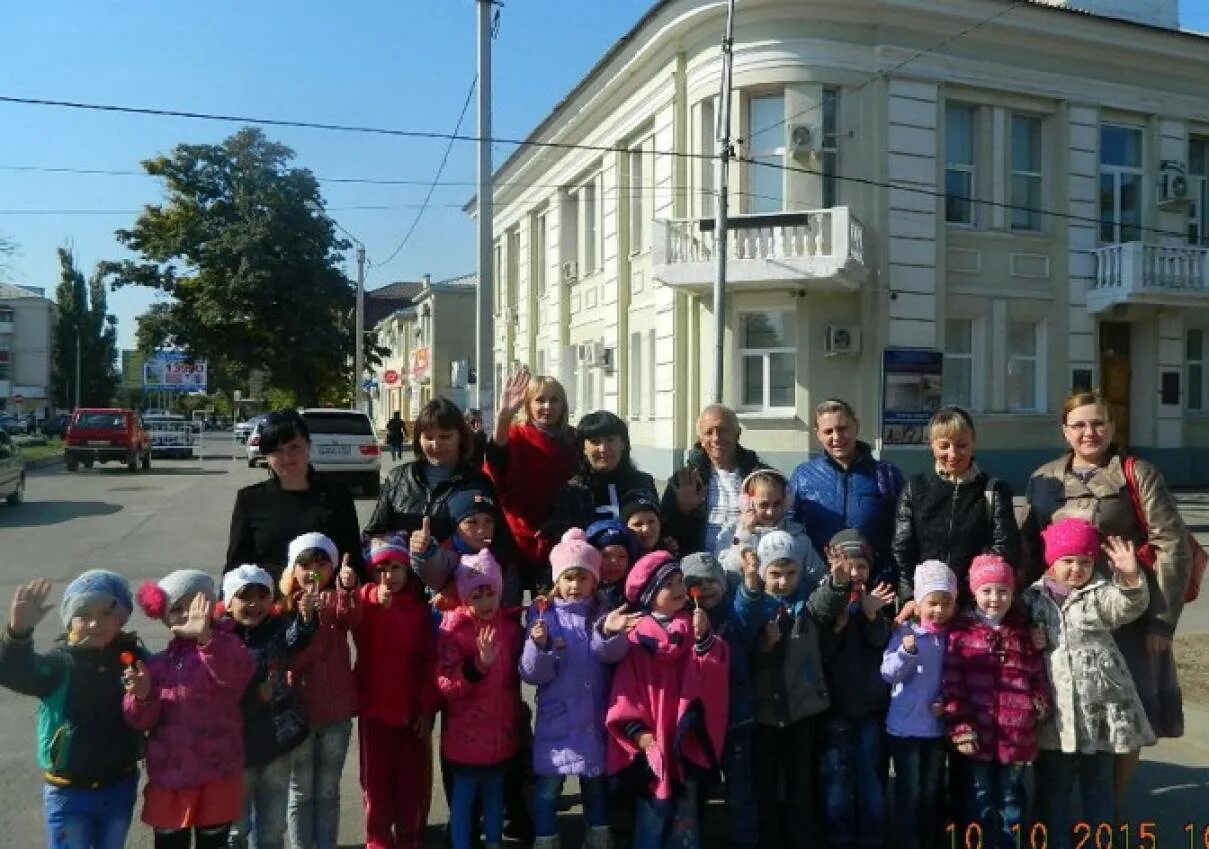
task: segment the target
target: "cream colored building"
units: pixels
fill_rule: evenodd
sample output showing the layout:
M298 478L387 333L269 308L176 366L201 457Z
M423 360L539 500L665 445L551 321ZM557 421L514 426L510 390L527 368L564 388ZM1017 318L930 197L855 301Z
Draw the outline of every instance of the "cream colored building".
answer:
M1079 11L1048 3L1004 0L742 0L735 16L733 135L741 161L733 166L723 396L741 415L744 443L786 470L811 452L811 409L828 396L844 396L861 412L863 436L908 469L927 463L923 447L882 444L885 352L919 348L942 353L944 399L971 407L979 423L979 462L1016 483L1061 445L1056 413L1072 386L1099 386L1111 396L1132 449L1153 459L1177 482L1209 481L1209 464L1196 449L1209 444L1209 195L1209 37L1177 31L1177 0L1079 0ZM693 441L694 415L712 397L713 161L725 4L716 0L659 0L534 130L529 140L590 148L523 146L496 171L496 378L519 361L563 379L577 414L604 406L628 418L638 464L661 478L672 473Z
M48 405L51 372L51 343L55 309L54 304L35 289L0 283L0 410L11 412L30 412L43 409Z

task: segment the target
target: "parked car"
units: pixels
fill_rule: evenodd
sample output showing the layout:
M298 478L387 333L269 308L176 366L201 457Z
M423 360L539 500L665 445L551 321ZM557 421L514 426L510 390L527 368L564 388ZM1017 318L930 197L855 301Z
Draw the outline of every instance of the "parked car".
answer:
M81 408L76 411L68 428L65 450L65 463L68 471L75 471L82 462L88 469L96 462L123 461L131 472L137 472L138 468L149 469L151 464L151 439L138 414L132 410L115 408Z
M309 408L300 411L311 435L311 463L316 473L341 477L360 487L366 495L377 498L381 485L381 449L371 421L363 411L343 409Z
M68 426L71 420L71 416L66 414L60 414L47 419L42 423L41 432L46 436L53 436L64 437Z
M20 449L6 432L0 430L0 497L4 498L9 506L18 506L24 501L25 485L25 466L23 457Z
M267 414L263 414L251 417L245 421L239 422L234 425L234 436L236 440L242 443L246 442L256 424L264 419Z
M256 422L252 430L245 443L246 455L247 463L249 468L255 468L260 461L265 459L261 452L259 447L260 441L260 433L264 424L263 420Z
M24 427L19 418L14 413L0 413L0 431L9 434L15 434L20 432L24 432Z

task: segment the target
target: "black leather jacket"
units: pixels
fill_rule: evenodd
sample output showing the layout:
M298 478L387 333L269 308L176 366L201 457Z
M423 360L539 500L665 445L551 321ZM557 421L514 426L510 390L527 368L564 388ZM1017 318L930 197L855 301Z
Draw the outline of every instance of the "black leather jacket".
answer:
M431 518L431 533L438 542L443 542L453 534L454 528L447 511L448 500L455 491L477 488L495 497L495 488L489 477L479 469L465 463L458 464L449 478L430 489L423 471L424 460L417 460L397 467L388 475L373 514L364 528L364 534L371 535L400 531L410 533L420 528L424 516ZM497 517L497 535L507 534L507 526Z

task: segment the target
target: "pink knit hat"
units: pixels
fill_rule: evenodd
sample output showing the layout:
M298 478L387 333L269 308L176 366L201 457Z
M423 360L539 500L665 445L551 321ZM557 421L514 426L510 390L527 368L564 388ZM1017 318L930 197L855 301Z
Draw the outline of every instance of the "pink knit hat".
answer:
M587 541L585 532L579 528L572 527L564 533L560 543L551 549L550 558L553 582L557 582L561 573L569 569L583 569L591 573L599 583L602 559L599 551Z
M1044 558L1047 565L1051 565L1062 557L1073 556L1096 558L1100 551L1100 536L1095 527L1087 520L1076 518L1066 518L1052 524L1041 532L1044 545Z
M656 550L640 558L631 569L627 576L625 586L625 597L628 602L645 608L649 608L659 588L670 575L680 570L679 561L669 552L662 550Z
M976 592L981 586L992 583L1000 583L1014 589L1015 585L1015 574L1011 566L1003 557L993 554L984 554L975 557L971 564L968 578L971 591Z
M500 566L488 549L483 549L476 553L462 556L455 574L456 584L459 597L463 603L468 602L473 592L479 587L486 586L492 587L497 595L502 591L502 575Z

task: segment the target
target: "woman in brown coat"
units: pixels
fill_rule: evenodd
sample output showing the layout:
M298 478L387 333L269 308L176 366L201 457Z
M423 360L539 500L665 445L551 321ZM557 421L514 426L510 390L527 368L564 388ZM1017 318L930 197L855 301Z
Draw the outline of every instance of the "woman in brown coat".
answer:
M1035 470L1026 489L1027 512L1021 529L1027 550L1030 584L1044 572L1040 531L1055 520L1073 516L1090 521L1103 536L1118 536L1140 547L1149 542L1157 556L1153 570L1146 570L1150 599L1148 608L1140 618L1114 633L1157 737L1183 736L1182 700L1171 643L1183 605L1191 563L1186 527L1161 473L1147 461L1135 459L1134 470L1147 529L1145 534L1136 518L1123 467L1124 456L1118 452L1108 406L1098 393L1074 393L1063 406L1062 431L1070 449L1065 455ZM1116 791L1119 805L1141 753L1137 751L1117 758Z

